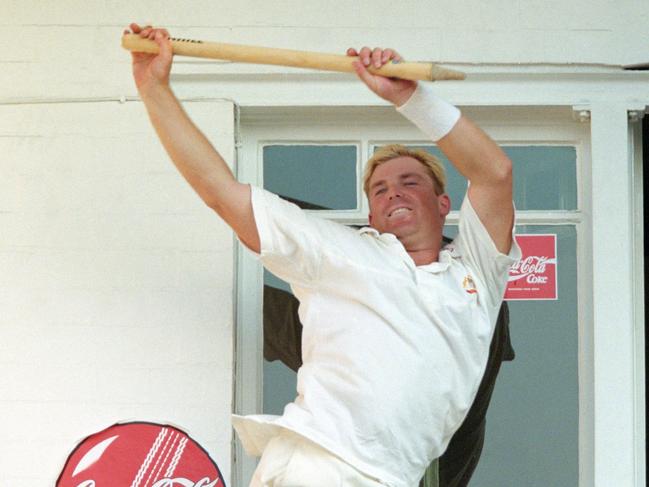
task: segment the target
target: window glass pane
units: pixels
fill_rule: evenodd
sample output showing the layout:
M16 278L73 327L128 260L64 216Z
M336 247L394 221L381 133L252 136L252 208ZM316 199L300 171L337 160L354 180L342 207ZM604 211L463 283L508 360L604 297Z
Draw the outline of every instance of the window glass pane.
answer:
M535 146L515 147L511 146L503 148L514 164L514 199L517 209L524 210L577 210L576 148L568 146Z
M572 146L503 146L504 150L513 162L514 166L514 200L517 210L577 210L576 148ZM452 209L458 210L466 191L466 181L450 163L436 146L412 146L424 149L441 159L446 170L447 178L447 192L451 199Z
M533 226L517 226L517 234L557 234L557 268L558 300L508 301L510 313L510 334L515 356L514 362L503 362L496 384L487 416L487 428L483 454L471 483L474 487L490 487L496 485L523 485L527 487L545 487L551 485L578 486L578 427L579 423L578 386L578 325L576 227L572 225L537 225ZM446 236L454 237L457 233L457 226L448 226L443 230Z
M325 209L340 210L357 208L357 145L268 145L263 147L263 166L264 188L274 193L293 201L303 208L310 209Z

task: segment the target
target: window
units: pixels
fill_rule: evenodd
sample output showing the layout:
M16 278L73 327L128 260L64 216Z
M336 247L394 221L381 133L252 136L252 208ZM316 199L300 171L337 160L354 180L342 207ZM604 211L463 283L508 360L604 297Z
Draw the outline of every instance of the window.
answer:
M358 147L354 145L320 145L294 144L271 144L263 146L263 186L270 191L298 204L301 208L319 210L355 210L359 208L360 196L357 192L357 173Z
M584 225L581 192L589 168L581 162L588 152L588 128L572 121L571 113L552 110L532 116L522 109L508 113L507 123L491 121L487 109L469 114L500 143L514 163L517 233L550 233L557 234L559 298L555 301L510 302L510 328L516 359L512 364L503 364L489 410L485 451L471 484L477 487L502 484L502 463L507 463L508 482L529 485L579 485L579 459L589 447L581 438L588 437L588 420L579 406L590 393L589 384L579 372L579 365L589 367L589 330L583 326L583 316L588 314L588 305L579 296L591 286L581 261L587 258L583 241ZM376 147L393 142L422 147L441 157L437 148L423 139L417 129L389 111L375 111L370 118L362 109L333 109L314 121L306 113L280 114L275 122L244 120L244 143L240 173L242 179L303 203L306 209L346 224L366 224L367 202L362 192L362 166ZM261 336L262 285L286 290L286 284L261 270L241 254L239 308L245 321L239 320L239 337L253 337L238 345L237 359L249 373L237 377L237 387L243 390L237 397L249 399L247 405L237 405L238 411L281 414L284 405L295 397L295 374L279 362L262 362L263 343ZM466 187L465 180L452 168L448 168L448 189L454 210L459 209ZM457 210L447 217L446 235L453 236L457 222ZM251 474L255 464L240 467L245 477L246 467ZM442 155L443 164L450 166Z

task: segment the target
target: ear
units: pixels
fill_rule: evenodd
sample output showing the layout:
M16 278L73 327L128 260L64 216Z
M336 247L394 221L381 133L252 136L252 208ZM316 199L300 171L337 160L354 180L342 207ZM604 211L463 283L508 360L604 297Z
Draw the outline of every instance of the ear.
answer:
M448 194L444 193L440 195L439 194L438 199L439 210L441 217L445 217L450 213L451 209L451 202L449 197Z

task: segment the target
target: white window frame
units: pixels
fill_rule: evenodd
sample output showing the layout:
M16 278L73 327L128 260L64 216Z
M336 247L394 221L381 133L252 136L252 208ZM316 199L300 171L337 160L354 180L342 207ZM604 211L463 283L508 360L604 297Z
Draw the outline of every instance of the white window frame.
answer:
M464 107L463 111L471 116L501 145L569 145L577 148L578 211L522 211L517 216L518 225L561 224L575 225L577 233L579 366L579 487L596 486L595 479L609 478L597 471L609 467L596 464L604 461L595 439L602 438L606 425L597 425L595 412L603 410L610 414L606 400L596 395L596 371L612 363L597 346L605 346L595 335L598 328L593 316L603 308L600 300L593 303L594 279L605 280L600 270L592 268L601 254L593 255L593 239L595 235L604 236L604 229L593 229L592 206L601 207L604 198L592 194L593 180L602 183L610 174L593 174L592 163L591 133L601 135L606 129L605 116L611 111L619 114L620 107L586 107L597 118L596 127L591 127L588 119L580 122L573 115L573 107ZM361 160L366 160L371 144L397 141L416 144L429 144L414 127L386 107L366 107L321 109L315 115L312 108L274 108L243 113L241 124L241 144L238 161L238 178L242 181L262 186L261 144L269 143L360 143ZM262 405L263 384L262 331L262 267L240 246L237 257L237 312L235 358L235 412L239 414L260 413ZM256 460L246 457L237 439L233 446L233 485L244 486L255 468ZM366 224L367 202L363 196L359 209L317 213L343 223ZM635 420L633 427L644 424L644 404L638 404L644 397L644 375L633 383ZM625 282L633 283L635 322L641 317L643 308L637 294L641 289L642 272L634 270ZM635 358L637 371L643 366L642 337L635 336ZM637 172L637 145L629 149L629 155L635 155L633 171ZM635 242L642 242L641 226L635 225ZM452 211L447 220L449 224L457 223L457 211ZM644 432L636 437L638 444L644 440ZM358 186L362 186L360 166L358 172ZM636 451L644 452L644 445L636 445ZM643 249L635 245L634 256Z

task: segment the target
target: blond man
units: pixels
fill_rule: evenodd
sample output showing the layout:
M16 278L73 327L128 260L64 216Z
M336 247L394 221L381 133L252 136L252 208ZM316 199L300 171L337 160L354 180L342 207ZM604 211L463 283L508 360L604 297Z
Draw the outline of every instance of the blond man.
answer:
M498 310L504 293L508 268L520 253L512 237L514 221L511 163L500 147L453 106L435 97L424 84L372 75L365 67L401 59L392 49L349 49L347 55L360 57L354 64L357 75L371 91L388 101L429 136L470 184L460 210L459 236L442 249L442 229L451 203L435 173L434 165L423 164L411 151L372 163L366 177L370 226L358 231L308 215L295 206L262 189L238 183L218 153L187 117L168 84L172 50L166 30L130 25L133 32L156 41L161 49L159 55L133 54L134 79L154 127L175 165L207 205L229 224L244 245L254 253L269 270L290 283L303 316L302 365L298 372L297 398L278 416L233 416L234 425L247 452L262 457L250 486L284 487L381 486L406 487L416 485L428 464L442 453L470 407L484 371Z

